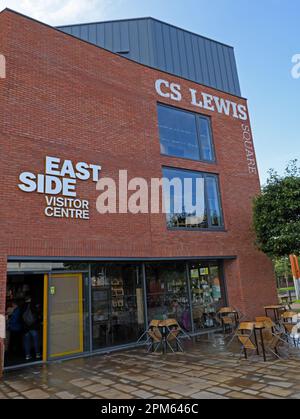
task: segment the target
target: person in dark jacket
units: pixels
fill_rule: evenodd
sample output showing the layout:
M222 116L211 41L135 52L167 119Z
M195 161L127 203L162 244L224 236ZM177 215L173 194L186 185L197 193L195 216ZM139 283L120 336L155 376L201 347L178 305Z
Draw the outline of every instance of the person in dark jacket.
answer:
M41 325L40 318L40 314L36 306L32 302L30 297L26 299L22 315L24 335L24 346L26 361L30 361L32 358L31 353L32 343L34 349L36 360L41 358L40 350L39 337L40 323Z
M14 300L8 314L8 324L9 340L8 351L13 354L18 352L20 350L22 341L23 324L22 319L22 311L21 306L19 301Z

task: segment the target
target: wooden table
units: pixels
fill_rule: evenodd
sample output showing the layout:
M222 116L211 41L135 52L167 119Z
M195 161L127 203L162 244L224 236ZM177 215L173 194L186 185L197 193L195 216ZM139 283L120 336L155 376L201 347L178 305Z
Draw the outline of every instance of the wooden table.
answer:
M270 306L266 306L264 307L267 318L268 316L269 318L268 313L269 311L273 311L274 319L275 319L275 323L278 323L280 319L280 311L285 311L285 306L281 305L272 305Z
M265 346L264 342L263 331L265 328L265 326L263 322L255 322L254 325L254 333L255 341L257 349L257 355L260 355L258 346L258 342L256 332L259 331L260 335L262 350L264 361L265 362L267 361L266 354Z

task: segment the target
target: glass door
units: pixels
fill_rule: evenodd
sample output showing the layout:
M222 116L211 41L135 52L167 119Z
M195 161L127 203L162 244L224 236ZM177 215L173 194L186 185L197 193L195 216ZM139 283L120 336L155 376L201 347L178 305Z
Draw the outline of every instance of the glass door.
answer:
M83 298L83 274L58 274L49 276L48 295L48 350L48 358L50 359L63 357L82 353L84 349L83 338L83 325L84 321L83 316L84 303Z

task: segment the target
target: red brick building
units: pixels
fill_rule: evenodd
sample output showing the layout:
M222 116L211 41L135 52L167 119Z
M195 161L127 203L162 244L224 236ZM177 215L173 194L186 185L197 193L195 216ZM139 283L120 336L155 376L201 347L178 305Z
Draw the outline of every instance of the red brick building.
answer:
M238 94L230 93L230 80L234 80L234 72L226 60L227 73L215 68L216 80L206 84L193 81L193 77L180 77L172 71L163 71L127 58L127 50L113 52L5 9L0 15L0 52L6 58L6 79L0 79L1 208L0 261L0 285L1 343L4 336L4 319L6 313L6 366L73 356L134 344L149 320L158 315L174 315L189 333L196 334L218 327L216 312L221 305L232 305L251 318L263 312L263 306L276 302L276 289L271 261L254 247L255 238L252 228L252 199L260 190L246 100ZM95 206L100 192L96 189L98 168L103 178L118 179L120 170L127 170L129 180L136 177L146 179L149 185L152 178L175 177L202 178L204 183L202 213L175 213L171 208L169 214L133 213L99 214ZM77 203L53 204L51 197L73 197L75 188L80 209L83 200L87 202L86 220L80 212L67 211ZM28 335L31 325L24 325L24 307L30 303L34 306L35 332ZM48 193L44 189L44 176L53 174L69 192L54 190L58 183L49 180ZM20 343L20 332L14 323L22 322L25 345ZM227 77L227 88L218 89L218 77ZM217 51L224 57L223 44L216 43ZM76 172L74 181L70 164Z

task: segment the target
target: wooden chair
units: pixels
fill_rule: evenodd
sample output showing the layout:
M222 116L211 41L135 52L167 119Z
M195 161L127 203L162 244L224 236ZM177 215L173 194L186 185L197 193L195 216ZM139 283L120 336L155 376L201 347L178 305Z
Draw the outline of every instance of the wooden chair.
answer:
M284 334L273 321L273 320L267 317L259 317L255 320L264 324L264 329L262 330L262 334L263 338L265 351L275 356L276 358L281 359L279 354L279 350L280 346L287 344L284 338ZM259 345L263 344L259 339Z
M288 311L284 313L283 313L281 317L282 321L282 325L284 329L284 337L288 343L292 345L293 346L298 347L298 343L295 338L292 337L292 334L293 330L297 323L293 322L294 317L297 316L297 313L292 311Z
M288 323L293 323L293 319L296 315L297 317L297 313L292 311L288 311L284 312L281 316L281 320L282 318L283 322Z
M279 348L283 341L282 340L280 335L272 332L272 329L267 329L263 330L263 335L265 351L268 352L276 357L276 358L281 359L280 355L279 354Z
M271 339L270 334L271 333L279 338L279 342L277 343L283 343L286 339L286 333L284 327L280 324L275 324L271 318L264 316L260 317L257 317L256 320L257 323L263 323L263 324L265 328L263 332L264 334L268 336L269 334L269 340Z
M237 325L237 318L236 314L237 314L235 309L231 307L223 307L218 311L218 315L220 319L223 328L223 332L226 333L226 329L228 329L228 328L232 331L234 330Z
M159 328L160 322L162 321L156 320L151 321L151 322L147 331L147 335L149 339L148 342L148 352L152 351L153 352L157 352L157 351L162 345L162 343L163 337Z
M179 351L184 352L179 337L182 331L181 327L180 326L176 320L169 319L164 322L168 332L166 340L168 346L171 350L173 353L174 351L172 344L175 343L177 351Z
M252 342L252 337L254 333L254 324L251 322L243 322L239 324L238 330L236 336L241 346L241 349L240 355L241 357L243 351L244 353L245 359L248 359L248 351L250 350L256 353L257 349L256 345Z

